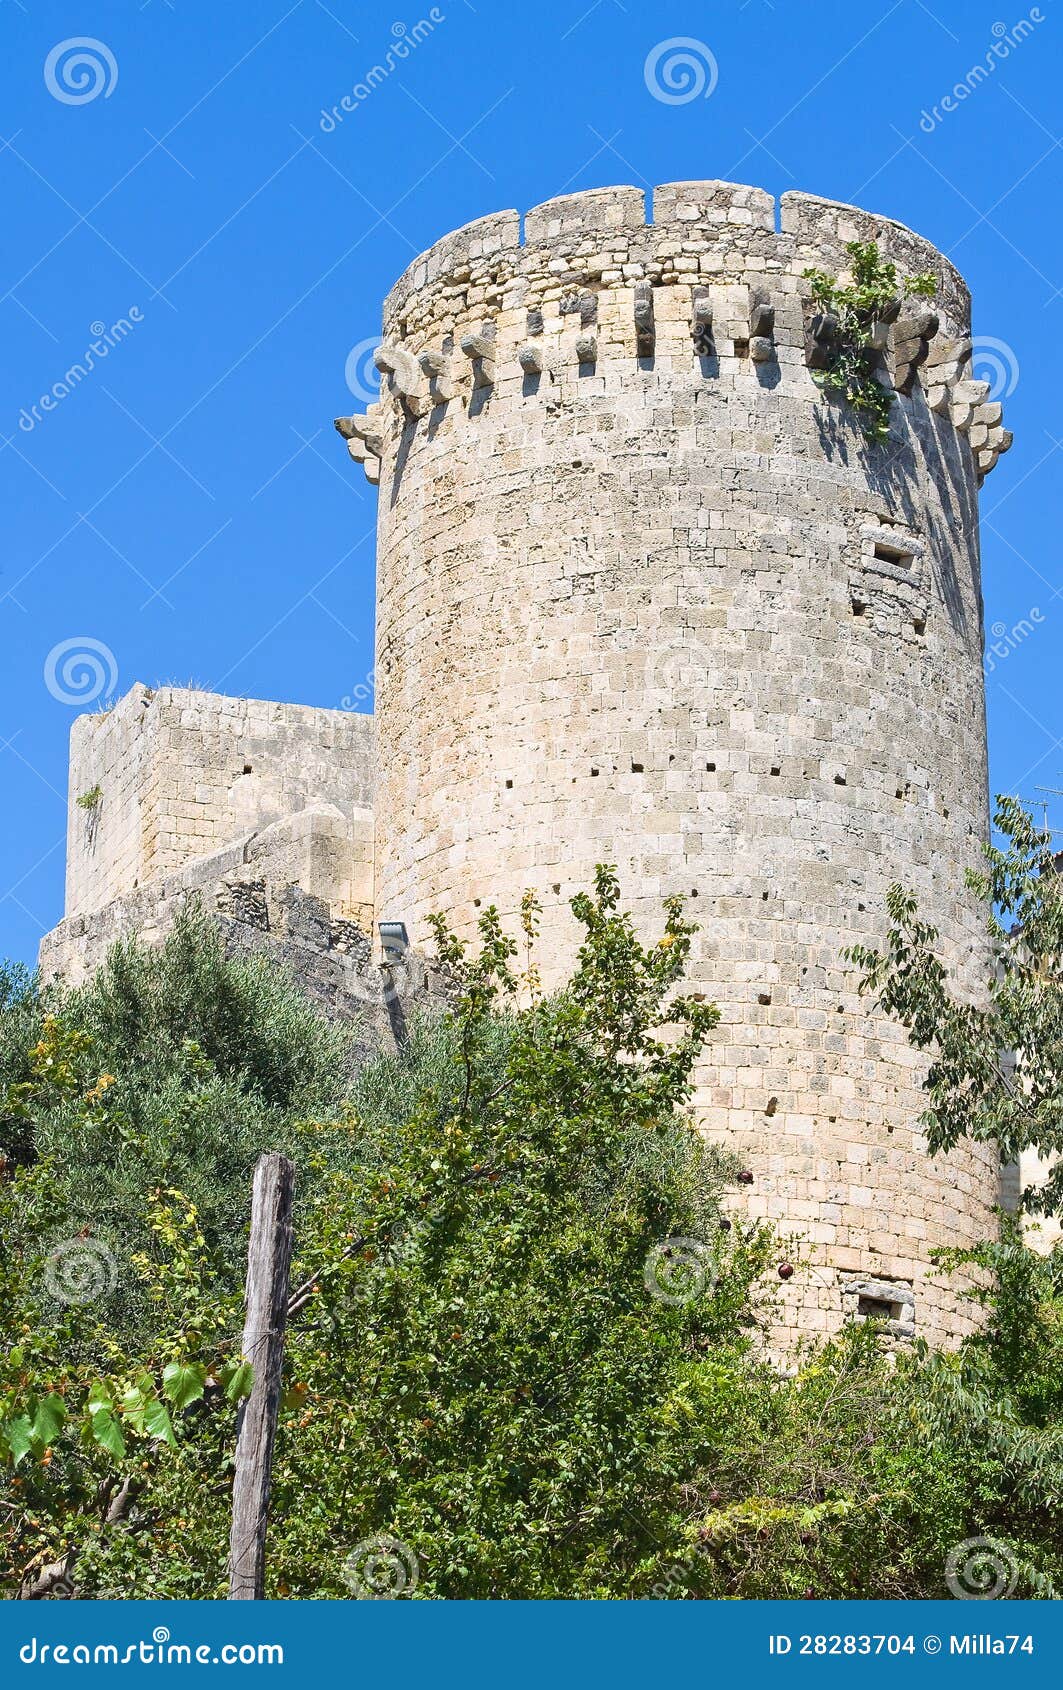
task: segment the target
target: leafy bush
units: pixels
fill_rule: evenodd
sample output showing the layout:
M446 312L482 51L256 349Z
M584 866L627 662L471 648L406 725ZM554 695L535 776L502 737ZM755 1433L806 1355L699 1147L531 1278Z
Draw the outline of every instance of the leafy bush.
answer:
M72 991L54 985L42 992L25 976L12 975L0 1007L0 1150L16 1163L48 1162L47 1200L62 1238L84 1234L118 1255L153 1247L144 1201L155 1188L178 1188L194 1206L208 1244L222 1254L228 1288L242 1284L248 1184L257 1154L265 1148L295 1149L303 1116L339 1110L353 1079L350 1037L321 1018L286 974L264 957L227 958L217 927L194 905L183 914L162 947L154 951L132 940L117 945L91 983ZM111 1317L124 1327L136 1308L142 1321L152 1317L139 1285L125 1280L117 1287Z
M729 1220L723 1198L736 1167L693 1132L685 1115L694 1064L717 1011L680 990L692 929L672 903L657 944L640 944L604 869L593 894L574 901L586 937L568 989L544 999L490 910L471 954L440 924L436 938L457 991L453 1014L416 1026L409 1048L351 1075L343 1035L321 1023L279 975L225 959L210 928L194 920L157 956L126 946L82 993L37 996L31 982L11 976L0 1013L5 1116L23 1136L23 1164L0 1188L0 1321L8 1345L0 1369L0 1584L8 1593L211 1597L223 1594L237 1403L250 1384L238 1341L251 1164L259 1147L279 1145L297 1158L300 1207L269 1545L268 1594L298 1598L397 1591L420 1597L938 1597L948 1594L971 1543L1016 1596L1054 1596L1063 1586L1063 1261L1037 1258L1010 1234L942 1264L983 1269L984 1328L955 1355L888 1347L870 1324L803 1353L792 1377L770 1366L760 1340L775 1252L770 1232ZM69 1274L101 1279L105 1295L70 1300Z
M810 283L813 302L830 315L833 334L827 368L812 373L827 395L849 402L867 440L875 445L887 442L894 392L879 379L882 363L873 330L896 315L902 292L932 297L937 289L934 277L928 273L900 279L896 265L882 256L875 242L854 241L845 245L851 268L850 281L844 282L817 268L808 268L803 274Z

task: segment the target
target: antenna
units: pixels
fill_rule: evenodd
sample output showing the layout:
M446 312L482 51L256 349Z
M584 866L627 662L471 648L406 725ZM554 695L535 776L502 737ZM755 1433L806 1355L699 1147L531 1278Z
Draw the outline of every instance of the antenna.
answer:
M1042 831L1049 836L1063 832L1063 829L1050 828L1048 824L1048 810L1047 797L1039 800L1043 813L1043 826ZM1035 791L1048 795L1063 798L1063 790L1042 786L1036 786Z

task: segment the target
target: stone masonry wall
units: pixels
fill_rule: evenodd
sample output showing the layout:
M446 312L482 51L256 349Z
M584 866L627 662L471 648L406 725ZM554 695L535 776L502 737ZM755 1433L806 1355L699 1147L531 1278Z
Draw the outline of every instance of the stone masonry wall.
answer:
M155 946L163 941L180 912L192 898L216 921L229 955L263 954L292 975L305 995L331 1018L350 1024L355 1031L354 1059L360 1063L380 1051L395 1051L403 1041L411 1018L440 1010L448 1000L445 980L411 951L401 961L387 965L377 962L370 928L333 913L327 901L300 884L264 878L284 865L269 854L249 859L239 845L200 859L96 911L67 918L42 942L39 967L46 982L60 975L69 985L78 985L101 965L115 942L135 934L142 943Z
M282 898L292 886L327 911L330 920L372 933L373 820L368 810L345 816L333 806L318 805L210 852L121 894L99 908L69 914L41 941L39 964L44 980L61 975L69 984L78 985L103 963L110 948L119 939L134 933L147 944L161 943L186 899L197 896L208 911L221 915L261 910L263 931L275 932L284 929Z
M952 956L969 963L982 940L958 889L988 830L976 488L1008 440L963 370L970 304L962 278L930 244L891 221L795 193L783 196L780 230L768 194L728 183L680 183L655 190L651 225L639 189L572 194L526 213L487 217L446 238L410 266L386 303L382 403L339 426L379 487L377 916L406 922L417 946L435 909L467 929L488 901L513 922L526 886L545 902L541 958L553 980L568 969L577 933L567 903L603 859L619 865L625 899L650 934L666 894L683 893L701 924L692 982L720 1003L723 1018L701 1072L695 1111L705 1130L739 1147L753 1175L752 1211L805 1236L814 1267L791 1282L795 1328L823 1330L870 1296L890 1302L900 1329L951 1341L970 1326L970 1310L928 1270L933 1244L969 1244L986 1233L997 1192L993 1151L977 1146L929 1163L918 1126L921 1069L902 1032L858 997L844 947L882 938L886 887L896 878L912 886ZM905 301L887 354L900 388L888 447L869 448L845 410L824 400L808 368L808 264L842 271L847 239L875 238L906 274L930 269L939 283L932 317L922 301Z
M71 736L66 915L99 909L114 899L223 845L322 801L346 816L366 815L373 803L373 724L371 716L290 704L224 697L200 691L136 686L110 712L78 717ZM96 799L87 809L77 803L85 795Z

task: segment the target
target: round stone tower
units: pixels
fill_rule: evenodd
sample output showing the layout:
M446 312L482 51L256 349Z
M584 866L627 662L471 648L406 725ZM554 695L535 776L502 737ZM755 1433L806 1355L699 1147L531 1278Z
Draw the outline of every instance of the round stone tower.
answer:
M930 1162L919 1130L921 1065L898 1028L858 995L845 947L882 939L889 883L910 885L953 958L972 965L981 939L959 890L988 830L976 487L1010 441L984 385L970 380L969 295L960 275L931 245L895 222L798 193L774 200L758 188L706 181L657 188L650 223L641 189L606 188L480 219L443 239L410 266L385 302L381 403L338 426L379 487L376 912L425 944L427 915L440 909L463 932L490 902L511 919L528 887L545 905L540 960L548 979L566 975L579 933L567 904L603 861L618 865L624 897L646 935L659 931L661 899L679 892L700 924L691 981L719 1004L723 1019L706 1055L694 1112L706 1132L737 1147L752 1172L751 1210L804 1237L808 1264L784 1290L793 1326L821 1331L850 1314L888 1317L896 1334L952 1341L969 1328L970 1308L931 1272L930 1248L986 1237L998 1188L993 1153L979 1146ZM905 276L933 272L936 299L905 299L883 338L883 377L897 388L888 445L868 445L848 408L825 399L812 374L825 353L804 270L846 271L846 241L873 239Z

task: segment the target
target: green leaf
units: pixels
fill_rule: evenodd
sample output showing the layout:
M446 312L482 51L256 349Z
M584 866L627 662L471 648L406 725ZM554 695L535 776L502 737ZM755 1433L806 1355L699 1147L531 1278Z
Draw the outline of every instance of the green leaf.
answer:
M165 1394L179 1410L203 1396L207 1368L201 1363L190 1363L186 1365L172 1361L165 1368L163 1374L163 1388Z
M31 1435L34 1443L47 1447L54 1440L66 1418L67 1411L64 1399L51 1392L38 1405L33 1421Z
M122 1431L110 1408L101 1405L91 1412L92 1437L98 1445L117 1459L125 1456L126 1446Z
M250 1395L253 1386L254 1376L252 1365L245 1361L235 1368L225 1384L225 1395L230 1402L234 1403Z
M165 1443L172 1448L177 1448L177 1443L169 1412L164 1403L156 1400L148 1405L144 1411L143 1420L145 1430L157 1440Z
M96 1414L105 1408L109 1410L113 1408L114 1402L113 1396L109 1386L103 1380L95 1380L89 1388L87 1403L89 1414Z
M32 1429L30 1420L28 1415L23 1414L4 1424L3 1432L9 1447L13 1463L16 1467L32 1449Z

